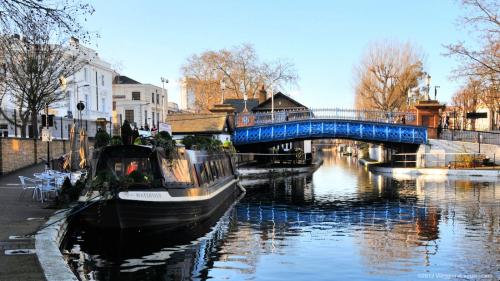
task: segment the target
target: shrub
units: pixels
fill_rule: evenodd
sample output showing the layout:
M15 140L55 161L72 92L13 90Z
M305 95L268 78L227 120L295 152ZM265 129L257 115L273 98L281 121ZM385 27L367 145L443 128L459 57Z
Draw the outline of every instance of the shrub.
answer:
M107 146L110 142L111 139L109 134L105 131L101 130L97 132L95 136L95 143L94 147L97 148Z
M163 131L159 132L156 136L157 140L158 139L173 140L172 139L171 135L167 132L166 131Z
M77 200L85 186L85 183L81 181L77 181L74 186L73 184L72 186L70 179L66 178L63 183L61 187L61 190L57 198L57 203L56 201L57 206L62 207L68 204Z
M161 131L163 132L159 132L155 137L155 141L156 140L158 146L163 148L167 157L172 156L173 151L174 153L176 143L175 142L172 138L168 132L167 132Z
M459 165L467 168L472 167L473 167L474 163L474 156L469 154L461 154L456 157L456 160Z
M211 137L197 136L186 136L182 141L182 142L186 147L187 149L200 150L205 150L214 152L215 151L221 151L222 149L222 143L220 140L209 138Z
M123 142L121 137L119 136L113 136L110 141L110 145L123 145Z
M123 123L122 127L121 125L121 133L122 143L128 145L129 145L132 143L132 139L133 131L128 120L126 120Z

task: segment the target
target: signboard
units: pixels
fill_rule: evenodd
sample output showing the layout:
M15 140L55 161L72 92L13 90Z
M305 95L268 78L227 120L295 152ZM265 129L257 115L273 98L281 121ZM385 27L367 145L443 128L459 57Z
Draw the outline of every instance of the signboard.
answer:
M42 138L42 142L51 142L52 140L50 132L51 131L47 128L43 128L41 134Z
M487 118L487 113L485 112L470 112L466 114L466 118L469 119L474 119Z
M164 131L170 133L168 134L172 135L172 129L170 124L164 123L159 123L159 132L160 132Z
M237 117L237 126L240 127L252 126L255 125L255 116L250 114L239 114Z

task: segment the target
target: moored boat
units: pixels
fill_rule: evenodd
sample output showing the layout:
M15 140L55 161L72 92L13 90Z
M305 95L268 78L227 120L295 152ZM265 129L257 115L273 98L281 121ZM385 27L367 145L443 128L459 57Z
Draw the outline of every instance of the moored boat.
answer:
M182 227L202 221L210 217L214 211L228 200L233 201L241 193L230 154L223 152L213 152L190 150L180 147L167 151L160 147L133 145L119 145L105 147L98 152L93 168L91 182L78 201L88 206L79 214L83 220L92 226L103 228L134 229L138 228L159 227L164 229Z

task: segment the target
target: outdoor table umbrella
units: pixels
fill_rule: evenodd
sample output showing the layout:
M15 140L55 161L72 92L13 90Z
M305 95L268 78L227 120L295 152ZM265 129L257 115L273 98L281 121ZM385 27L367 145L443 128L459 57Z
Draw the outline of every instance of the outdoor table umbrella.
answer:
M72 163L73 159L73 155L75 147L75 124L72 124L70 131L69 146L69 152L68 156L65 160L63 165L63 169L71 171L73 167Z
M86 131L82 128L79 135L80 137L80 147L79 151L80 161L79 165L81 169L82 169L88 166L88 141L88 137Z

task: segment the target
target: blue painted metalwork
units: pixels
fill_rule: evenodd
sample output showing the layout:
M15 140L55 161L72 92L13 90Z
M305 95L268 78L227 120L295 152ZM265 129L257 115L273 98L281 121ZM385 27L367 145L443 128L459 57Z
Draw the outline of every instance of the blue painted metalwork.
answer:
M306 226L320 222L334 222L340 224L336 226L352 223L381 224L414 224L417 220L421 220L429 217L429 208L403 203L393 203L382 206L361 206L357 208L351 208L345 209L341 208L335 209L327 208L320 212L313 210L294 208L287 208L282 206L268 205L238 204L236 207L236 215L239 221L250 222L256 225L261 225L265 221L283 224L285 223L298 224ZM330 225L332 228L336 225Z
M397 143L420 144L427 143L427 127L389 123L348 120L320 119L309 119L311 120L294 121L275 123L271 123L245 127L240 127L236 128L233 136L233 143L237 145L289 141L304 139L337 138L358 140L370 142L392 142Z

